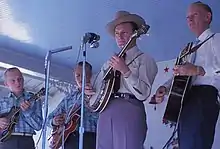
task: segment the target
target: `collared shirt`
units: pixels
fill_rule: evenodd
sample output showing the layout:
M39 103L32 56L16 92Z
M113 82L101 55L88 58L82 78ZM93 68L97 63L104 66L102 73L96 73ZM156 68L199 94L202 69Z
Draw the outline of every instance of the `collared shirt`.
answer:
M195 61L194 63L195 65L203 67L205 71L206 72L204 76L193 76L193 80L192 85L211 85L215 87L220 91L220 43L220 33L216 33L216 34L202 45L196 52L195 57ZM209 29L207 29L199 36L197 40L201 41L198 44L202 42L211 36L214 33ZM167 89L170 89L170 85L171 87L173 77L163 84Z
M42 105L41 100L36 100L34 101L30 101L31 103L31 107L25 111L20 110L20 116L18 122L15 126L15 128L13 131L13 132L20 133L25 133L36 134L34 130L39 131L42 127L43 120L42 113ZM19 107L21 103L21 102L25 101L29 101L29 100L33 94L33 93L28 92L24 91L22 95L20 97L16 97L13 93L8 93L10 94L6 97L3 97L0 101L0 114L3 114L9 112L13 106Z
M69 117L68 114L70 114L72 110L72 107L74 107L73 111L75 111L75 109L79 109L79 108L81 105L81 92L77 90L73 90L70 94L63 98L61 102L59 104L55 109L54 111L50 113L47 119L47 125L50 127L52 127L52 121L55 116L60 114L64 114L64 112L67 116L66 121L67 123L69 121ZM96 132L97 123L98 115L97 113L91 112L85 105L84 110L84 130L87 132ZM77 130L79 130L79 124L77 127ZM80 114L80 109L79 112L76 112ZM79 121L80 123L80 120Z
M147 54L140 51L137 46L134 46L134 47L130 49L126 52L126 56L125 63L130 65L128 65L128 66L131 71L131 73L127 78L122 75L120 84L120 88L117 92L124 93L129 93L135 95L136 98L143 101L147 99L150 95L151 91L151 88L158 71L158 68L156 63L154 59ZM99 89L101 85L103 79L102 78L104 75L105 70L109 67L108 62L106 62L101 69L101 70L96 80L95 85L94 85L96 89Z
M220 33L216 33L214 36L207 41L196 51L196 55L195 62L194 64L198 66L202 66L206 72L204 76L196 76L195 80L193 81L193 85L211 85L215 87L220 91ZM209 29L207 29L197 38L202 42L212 35L214 33Z

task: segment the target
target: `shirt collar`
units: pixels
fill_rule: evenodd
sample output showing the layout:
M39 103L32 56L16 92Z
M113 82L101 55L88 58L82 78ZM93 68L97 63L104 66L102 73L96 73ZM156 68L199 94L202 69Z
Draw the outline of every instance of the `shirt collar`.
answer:
M205 40L213 34L213 33L210 28L209 28L205 30L197 39L202 42L203 41Z
M16 97L14 93L13 92L9 92L8 97L11 98L12 97L18 98L26 96L27 93L24 89L23 92L19 97Z

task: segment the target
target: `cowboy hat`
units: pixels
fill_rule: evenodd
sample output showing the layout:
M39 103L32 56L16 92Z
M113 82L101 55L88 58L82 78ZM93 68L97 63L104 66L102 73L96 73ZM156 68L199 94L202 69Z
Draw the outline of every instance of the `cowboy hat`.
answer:
M138 28L139 28L143 25L147 26L146 25L146 23L144 19L140 16L136 14L132 14L126 11L118 11L117 13L116 11L115 19L107 24L106 27L107 31L112 35L114 36L115 31L114 31L116 26L122 23L131 22L135 23L135 25L136 23Z

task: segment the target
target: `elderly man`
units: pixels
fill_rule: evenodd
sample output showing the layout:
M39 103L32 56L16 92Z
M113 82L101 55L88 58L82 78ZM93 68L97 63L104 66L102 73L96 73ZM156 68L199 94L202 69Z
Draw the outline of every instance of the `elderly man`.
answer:
M205 43L192 55L194 63L189 62L182 65L177 65L174 70L174 75L187 76L192 76L192 85L186 97L182 112L180 116L180 119L178 131L179 143L180 149L211 149L214 139L215 132L215 128L219 113L218 96L218 92L220 89L220 47L220 33L213 33L210 28L210 24L212 21L212 10L208 5L199 1L194 3L189 6L187 14L187 21L189 28L196 36L198 42L193 45L195 46L203 42ZM165 94L169 91L171 84L171 79L157 89L155 96L157 101L160 102L162 101Z

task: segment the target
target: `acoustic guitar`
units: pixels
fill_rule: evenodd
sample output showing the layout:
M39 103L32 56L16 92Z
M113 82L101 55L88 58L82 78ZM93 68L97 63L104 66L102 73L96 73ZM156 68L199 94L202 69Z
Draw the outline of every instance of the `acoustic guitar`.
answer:
M174 79L173 77L171 88L168 95L168 101L163 118L163 123L168 124L169 124L172 126L178 124L180 116L184 103L187 103L186 98L185 98L191 86L191 82L192 78L191 76L174 76ZM184 63L189 61L188 58L189 55L195 52L207 41L212 38L215 34L213 34L210 36L205 40L199 44L193 47L193 43L191 42L187 44L187 45L180 54L178 58L176 60L176 65L183 65Z
M81 109L80 106L77 105L71 109L69 117L71 117L68 119L70 119L68 123L67 123L63 126L54 126L52 130L51 136L48 139L50 145L48 146L52 149L59 149L61 147L62 143L62 137L64 137L64 142L66 141L70 134L76 131L80 118L80 115L78 113L80 110ZM64 136L62 136L63 134L64 132Z

